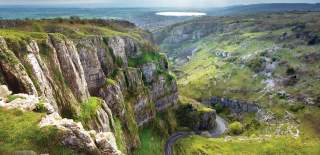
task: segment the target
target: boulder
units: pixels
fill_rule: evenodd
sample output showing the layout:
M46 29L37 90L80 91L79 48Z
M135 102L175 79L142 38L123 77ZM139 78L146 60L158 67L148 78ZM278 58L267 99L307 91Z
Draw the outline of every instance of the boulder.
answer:
M8 98L6 97L12 94L12 90L11 92L6 85L1 85L0 88L0 97L3 99Z

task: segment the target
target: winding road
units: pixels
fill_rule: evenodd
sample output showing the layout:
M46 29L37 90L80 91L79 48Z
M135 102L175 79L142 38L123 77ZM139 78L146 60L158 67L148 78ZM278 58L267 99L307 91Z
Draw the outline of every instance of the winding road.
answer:
M172 134L168 139L165 145L164 151L165 150L164 154L167 155L173 155L172 151L172 147L177 140L183 138L187 137L196 133L193 132L179 132ZM217 125L215 129L209 132L211 135L211 137L215 138L223 134L227 129L227 123L224 119L217 115L216 116L216 121Z

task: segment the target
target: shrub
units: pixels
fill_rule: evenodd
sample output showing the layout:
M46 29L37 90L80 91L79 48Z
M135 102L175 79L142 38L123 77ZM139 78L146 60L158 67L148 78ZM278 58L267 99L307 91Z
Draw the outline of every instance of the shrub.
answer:
M230 133L237 135L241 134L243 131L243 125L239 122L236 121L236 122L231 123L229 126Z
M295 73L295 69L293 68L288 68L286 72L287 75L294 75Z
M115 61L118 66L121 67L124 63L121 57L117 56L116 55Z
M215 109L217 113L221 113L223 110L223 106L219 103L218 103L214 105L214 109Z
M117 83L115 80L108 78L106 80L106 85L116 85Z
M297 112L305 108L305 106L300 104L296 105L291 105L289 108L289 110L293 112Z
M9 102L7 103L11 102L16 99L20 97L13 95L9 95L7 98L6 102Z
M255 58L249 61L248 66L255 72L259 72L263 70L265 66L265 60L262 58L259 57Z
M96 116L97 109L101 107L101 99L94 97L90 97L86 102L82 103L81 108L80 115L78 119L80 121L85 125Z
M38 112L46 112L46 109L44 105L44 101L42 100L41 99L37 105L36 103L36 106L35 111Z

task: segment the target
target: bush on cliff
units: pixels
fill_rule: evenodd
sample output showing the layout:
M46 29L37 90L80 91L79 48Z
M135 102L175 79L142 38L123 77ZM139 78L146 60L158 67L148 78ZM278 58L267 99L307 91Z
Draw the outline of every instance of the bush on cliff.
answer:
M101 106L101 99L94 97L90 97L86 102L82 103L81 108L80 116L77 119L82 122L85 127L87 123L96 116L98 108L102 107Z
M238 135L242 133L243 131L243 125L239 122L235 121L237 122L234 122L229 125L229 129L231 134Z

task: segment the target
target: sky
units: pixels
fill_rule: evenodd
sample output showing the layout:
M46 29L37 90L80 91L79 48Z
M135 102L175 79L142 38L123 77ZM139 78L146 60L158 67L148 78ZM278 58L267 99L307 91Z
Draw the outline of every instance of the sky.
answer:
M90 4L87 6L99 6L104 5L102 6L121 7L217 7L235 5L247 4L268 3L320 3L320 0L0 0L0 6L3 5L67 5L65 4L72 5L79 5Z

